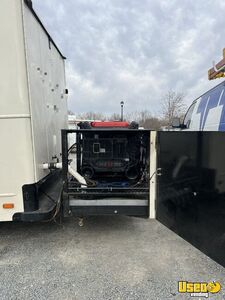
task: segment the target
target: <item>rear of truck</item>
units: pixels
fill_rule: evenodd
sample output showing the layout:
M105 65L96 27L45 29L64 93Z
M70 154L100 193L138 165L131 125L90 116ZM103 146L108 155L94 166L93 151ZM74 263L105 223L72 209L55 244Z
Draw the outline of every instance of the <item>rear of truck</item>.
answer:
M0 49L0 58L1 62L0 77L0 146L0 221L11 221L14 214L19 211L24 211L24 207L22 189L23 184L34 182L34 166L32 148L32 138L28 88L26 66L25 49L23 29L22 8L22 1L2 0L1 3L0 17L2 26L0 28L0 36L2 43Z
M42 168L42 164L54 160L60 161L61 145L61 128L67 128L67 92L65 86L65 79L64 58L32 8L32 2L25 0L2 0L0 14L1 19L0 36L2 42L0 50L1 67L0 74L0 140L1 144L0 151L0 221L24 220L28 221L39 220L49 217L49 211L54 212L55 206L49 206L50 199L46 196L44 201L40 200L54 181L58 183L59 175Z

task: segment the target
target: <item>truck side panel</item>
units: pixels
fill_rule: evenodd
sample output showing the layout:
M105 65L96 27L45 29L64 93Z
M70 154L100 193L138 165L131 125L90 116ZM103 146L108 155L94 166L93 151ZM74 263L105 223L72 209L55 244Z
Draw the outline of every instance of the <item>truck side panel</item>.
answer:
M31 115L33 134L33 144L35 160L35 181L38 181L47 175L49 171L42 169L42 164L46 162L51 162L55 156L60 159L61 147L61 128L67 128L67 97L65 93L65 83L64 60L41 25L37 20L31 9L26 5L24 5L24 26L26 43L27 59L27 65L30 90L30 97Z
M0 221L11 221L15 212L24 212L22 188L23 184L29 184L34 182L32 163L31 139L30 122L30 118L19 118L17 119L0 119L0 140L5 142L1 142L0 157ZM3 209L3 203L14 203L14 209Z
M0 28L0 38L1 42L0 53L1 66L0 73L0 165L0 221L11 221L12 217L15 212L24 212L23 204L22 185L34 182L33 169L33 165L31 127L30 112L28 98L28 92L26 72L25 53L23 30L22 9L22 2L13 0L2 0L1 3L0 17L2 26ZM14 209L3 209L3 203L14 203Z

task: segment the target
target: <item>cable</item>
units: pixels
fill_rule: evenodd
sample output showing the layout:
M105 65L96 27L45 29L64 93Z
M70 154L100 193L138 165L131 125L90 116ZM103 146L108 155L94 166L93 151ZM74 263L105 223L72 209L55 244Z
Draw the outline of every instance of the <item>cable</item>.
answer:
M157 171L160 169L157 168L153 173L149 180L150 181L153 177L156 173L157 175Z
M53 215L50 219L42 221L43 222L50 222L54 220L54 222L58 224L55 219L60 210L61 206L61 196L59 200L60 201L58 201L54 199L49 195L41 189L39 190L47 197L55 204L56 204L56 206L55 211Z
M85 177L84 177L87 183L91 183L89 184L82 184L82 186L91 187L95 187L97 184L97 182L93 180L89 179ZM81 184L79 182L75 181L75 185L76 184L80 186Z
M142 183L144 180L145 174L144 172L140 180L135 184L130 186L131 187L135 187ZM155 174L157 174L158 169L156 169L153 173L149 179L150 182L151 180Z
M73 146L72 144L68 150L68 153L70 153L70 152L74 147L75 145L76 147L77 143L74 143Z
M97 182L88 178L85 178L85 180L89 183L90 183L91 188L92 187L95 187L97 184ZM88 186L88 185L87 184L87 186Z

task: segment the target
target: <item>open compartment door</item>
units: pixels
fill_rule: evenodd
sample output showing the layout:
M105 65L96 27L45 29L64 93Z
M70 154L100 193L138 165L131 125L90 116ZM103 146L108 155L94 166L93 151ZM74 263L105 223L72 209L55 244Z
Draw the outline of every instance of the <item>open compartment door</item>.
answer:
M161 176L158 177L157 187L156 216L157 220L192 244L204 253L225 267L225 132L175 132L158 132L157 148L158 154L158 168L161 168Z

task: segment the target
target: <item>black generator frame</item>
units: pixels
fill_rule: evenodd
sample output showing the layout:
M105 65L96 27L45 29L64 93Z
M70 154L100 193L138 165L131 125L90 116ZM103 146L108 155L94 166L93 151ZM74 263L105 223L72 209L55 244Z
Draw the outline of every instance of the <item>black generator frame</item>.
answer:
M78 187L71 182L68 178L69 151L68 140L68 134L76 134L77 152L77 165L79 168L80 162L79 158L80 156L80 135L86 133L94 133L107 132L110 134L122 132L125 133L143 133L147 135L149 139L149 149L150 147L150 134L151 130L126 129L122 128L114 129L97 128L95 129L64 129L61 131L62 151L62 174L64 186L63 189L63 198L64 216L69 216L71 213L72 208L71 208L69 203L71 199L77 199L77 197L84 200L89 199L100 199L106 197L110 198L117 197L125 199L128 198L134 199L138 199L149 200L149 190L150 192L149 182L147 187ZM89 207L86 210L87 215L104 215L115 214L111 212L117 210L119 212L116 214L149 217L149 206L126 206L120 207L120 211L116 207L109 209L106 207L99 207L95 209ZM79 211L78 207L75 212L78 216L82 216L83 213ZM149 151L150 156L150 148Z

